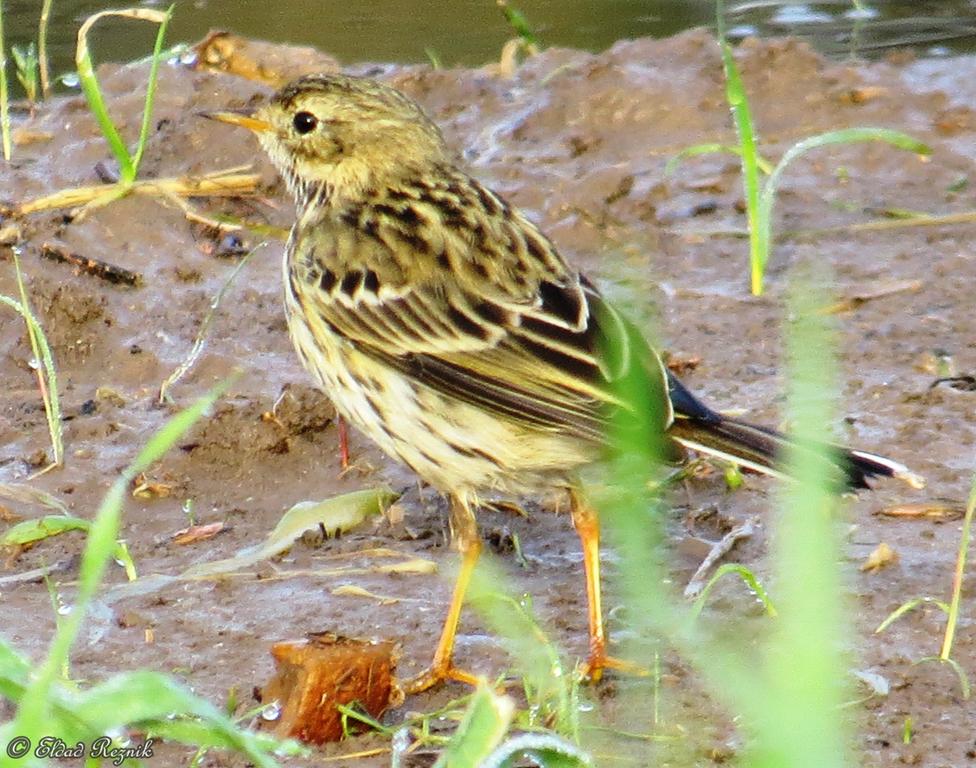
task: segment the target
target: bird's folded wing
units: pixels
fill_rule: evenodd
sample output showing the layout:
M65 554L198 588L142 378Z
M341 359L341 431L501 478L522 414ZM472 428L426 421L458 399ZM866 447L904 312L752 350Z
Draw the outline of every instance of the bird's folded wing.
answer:
M639 366L654 379L654 391L667 391L660 363L636 332L603 300L592 286L582 283L575 275L565 274L559 281L539 280L537 294L529 300L512 298L490 285L477 293L456 281L435 281L390 287L373 280L354 281L339 274L336 283L352 290L303 292L304 311L314 313L335 332L366 353L424 385L456 399L476 405L508 419L541 428L565 431L585 439L602 440L606 427L607 407L626 407L630 398L618 388Z

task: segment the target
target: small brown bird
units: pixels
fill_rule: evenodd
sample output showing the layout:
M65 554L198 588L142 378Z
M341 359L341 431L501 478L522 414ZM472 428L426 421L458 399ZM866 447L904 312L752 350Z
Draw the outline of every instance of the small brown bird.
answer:
M775 431L722 416L699 401L665 367L638 330L607 302L592 283L565 262L552 243L528 218L456 165L438 128L415 102L390 87L368 79L332 74L304 77L286 86L258 111L212 112L205 116L253 130L295 197L298 215L285 251L283 272L289 332L300 357L348 421L450 498L451 528L463 560L432 666L406 686L415 693L448 678L472 681L474 677L453 667L451 656L465 590L481 548L474 512L483 493L521 494L547 486L569 490L573 523L581 539L589 607L589 676L623 664L607 655L600 600L598 519L578 488L577 470L602 455L609 419L624 410L656 420L663 440L775 475L786 438ZM917 485L919 479L900 464L874 454L836 449L834 458L849 487L865 487L871 476L895 476Z

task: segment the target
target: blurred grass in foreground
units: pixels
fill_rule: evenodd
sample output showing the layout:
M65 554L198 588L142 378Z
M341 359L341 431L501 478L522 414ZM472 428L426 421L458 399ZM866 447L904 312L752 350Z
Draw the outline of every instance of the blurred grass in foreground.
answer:
M601 765L608 756L652 765L663 758L673 762L673 741L693 738L657 728L662 706L667 710L668 694L659 684L659 653L676 652L695 672L707 695L737 727L744 744L735 764L760 768L839 768L853 764L849 730L842 712L849 663L842 652L848 620L839 563L836 482L817 446L824 442L823 425L832 423L836 376L828 321L820 311L827 301L813 281L798 280L790 302L788 340L790 371L789 414L798 448L788 462L796 481L782 486L772 521L771 578L778 616L753 619L748 632L727 616L719 632L697 617L701 606L688 603L672 585L664 528L667 508L651 490L663 476L661 435L652 426L661 417L645 402L645 412L621 425L605 488L596 497L606 538L619 557L618 587L633 638L619 655L652 671L650 676L622 681L613 697L618 719L596 727L602 704L575 679L544 631L521 608L513 586L497 563L487 556L472 587L472 600L511 653L519 675L525 680L525 713L510 713L512 703L486 705L487 690L479 694L440 765L465 766L450 757L481 745L484 754L504 755L478 764L506 766L531 754L518 748L516 732L544 729L583 751L574 755L568 748L531 756L541 766ZM672 723L692 735L711 722L705 706L698 720ZM635 391L621 394L639 403L647 382L632 382ZM504 717L487 717L485 711L504 712ZM756 622L761 622L761 636L755 642ZM508 736L498 731L507 724Z
M46 658L37 666L16 651L8 642L0 638L0 694L16 706L14 719L0 727L0 743L7 747L15 737L36 746L42 737L57 737L72 746L81 741L89 745L100 737L109 737L113 749L128 744L130 728L155 737L205 747L228 748L246 755L253 765L270 768L276 764L271 754L284 745L276 740L241 729L217 708L167 676L147 670L118 673L107 681L82 687L60 675L69 665L70 654L109 562L117 551L117 540L125 498L133 478L163 456L195 421L205 414L230 384L229 380L168 421L148 442L136 458L121 474L106 495L90 527L79 570L78 584L73 605L59 621ZM0 753L0 765L20 768L45 762L4 748ZM98 765L99 761L90 757L85 765Z

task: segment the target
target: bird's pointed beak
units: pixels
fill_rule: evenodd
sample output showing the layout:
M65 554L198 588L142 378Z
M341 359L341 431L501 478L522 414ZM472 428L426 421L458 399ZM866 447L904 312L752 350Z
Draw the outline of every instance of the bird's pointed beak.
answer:
M250 108L243 109L204 111L197 112L199 116L237 126L243 127L255 133L271 132L272 128L271 124L254 116L254 110Z

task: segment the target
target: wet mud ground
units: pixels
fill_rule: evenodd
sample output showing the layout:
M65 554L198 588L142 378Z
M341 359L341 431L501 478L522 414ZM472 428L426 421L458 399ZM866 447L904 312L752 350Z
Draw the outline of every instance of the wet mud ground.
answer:
M886 677L892 690L851 709L864 765L963 766L976 760L976 714L948 667L914 662L938 652L945 620L935 609L915 611L878 636L872 630L900 603L923 594L948 599L959 536L959 520L895 520L874 513L893 504L964 499L973 467L976 390L933 383L932 352L948 351L960 375L976 372L973 295L976 273L971 224L861 232L843 228L895 208L946 214L975 208L970 178L976 153L976 58L925 61L903 56L872 64L829 63L794 41L746 42L737 52L767 156L775 159L801 136L845 126L885 126L906 131L934 147L928 160L875 143L819 150L788 170L777 205L777 231L838 227L840 231L780 240L771 261L765 297L747 295L746 241L714 232L745 227L737 159L722 154L690 159L666 177L666 160L691 143L733 140L715 41L697 31L666 40L621 42L601 55L549 49L505 79L491 69L432 71L427 67L355 66L391 80L426 106L476 174L539 221L568 258L593 275L679 358L701 358L684 380L718 409L741 409L751 420L779 424L785 384L781 334L791 271L804 262L823 266L837 297L856 297L909 280L915 288L859 303L836 316L842 376L838 439L903 461L929 480L924 492L886 482L848 504L843 569L853 604L852 648L857 667ZM63 391L66 466L29 481L49 443L22 322L8 314L0 325L0 481L29 483L62 499L74 513L89 517L116 476L176 406L187 405L237 367L244 373L208 419L194 428L147 477L169 489L164 497L128 499L122 531L141 574L174 574L261 541L290 505L379 484L415 490L415 480L353 434L354 469L341 474L336 427L328 400L313 389L290 347L280 302L280 242L273 241L252 259L216 314L202 358L171 391L175 406L157 406L158 386L187 355L213 297L237 263L211 234L165 202L130 196L69 224L60 213L40 213L23 222L23 260L31 300L51 340ZM216 703L235 687L246 709L252 688L271 676L270 643L320 630L396 639L404 650L399 672L409 674L428 662L451 588L447 575L313 575L338 564L376 565L366 554L342 561L338 555L382 546L453 569L443 503L412 490L400 507L403 519L378 518L332 542L299 541L284 557L223 581L186 582L96 609L77 647L71 672L78 679L96 681L120 670L146 667L171 673ZM195 202L198 208L288 226L292 207L252 138L193 116L196 110L241 105L268 89L234 77L173 67L162 72L144 177L194 174L254 162L266 181L258 199ZM528 520L503 511L485 511L480 525L518 587L532 594L537 615L570 656L584 657L586 618L579 545L566 512L534 499ZM4 197L17 200L96 181L94 166L108 154L81 96L57 98L20 123L52 138L15 149L15 164L0 170ZM685 583L718 531L772 509L776 485L755 475L732 494L715 473L688 481L673 494L668 522L675 583ZM672 652L664 658L666 717L680 739L652 748L675 765L733 760L741 741L725 714L706 698L691 669ZM55 620L43 582L0 587L0 632L20 650L40 659ZM76 533L44 542L5 564L1 577L55 562L68 600L84 540ZM500 645L473 612L463 616L457 663L492 676L510 666ZM142 288L118 287L39 256L46 241L141 273ZM110 108L134 137L145 69L106 67L101 72ZM731 580L719 586L707 611L711 621L742 622L757 636L765 623L752 598ZM971 677L976 673L971 566L953 655ZM188 524L187 499L197 523L226 522L227 531L205 542L179 547L170 536ZM762 530L730 556L765 575L766 531ZM628 682L610 680L595 689L596 717L615 717L614 701ZM882 540L900 555L897 563L872 574L859 566ZM408 710L429 711L465 692L461 685L406 701ZM331 756L384 745L378 736L363 736L325 750ZM331 592L347 582L400 601L388 604ZM3 248L0 293L17 295L10 250ZM190 751L168 745L160 764L184 763ZM3 501L8 512L41 515L37 506ZM512 533L520 538L524 565L505 546ZM241 764L240 758L212 754L207 765ZM914 723L913 743L901 743L906 716ZM693 521L714 508L719 522L697 526ZM613 607L614 558L605 567ZM650 747L629 744L638 765ZM349 764L386 765L383 755ZM112 568L109 583L124 582L122 569Z

